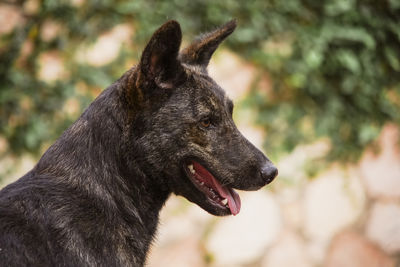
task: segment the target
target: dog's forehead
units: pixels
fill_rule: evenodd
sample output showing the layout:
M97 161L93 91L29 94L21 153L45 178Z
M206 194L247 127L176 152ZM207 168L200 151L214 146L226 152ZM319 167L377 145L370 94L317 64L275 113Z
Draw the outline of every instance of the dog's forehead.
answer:
M229 107L233 106L233 103L226 93L224 89L223 89L206 73L204 73L202 69L195 66L183 64L186 70L186 73L193 78L192 80L193 84L192 86L194 90L197 90L201 92L201 94L197 94L204 97L208 99L210 103L216 106L219 104L222 104Z

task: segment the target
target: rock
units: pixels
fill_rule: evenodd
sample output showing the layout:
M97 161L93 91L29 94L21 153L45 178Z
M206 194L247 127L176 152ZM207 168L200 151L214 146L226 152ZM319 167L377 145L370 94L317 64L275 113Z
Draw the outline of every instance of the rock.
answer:
M360 161L360 169L367 189L367 193L372 197L391 198L400 198L400 158L399 137L400 136L398 127L389 123L384 128L379 138L380 154L376 156L371 150L367 150Z
M212 266L239 266L243 264L248 264L260 259L265 252L267 247L275 241L280 231L282 222L278 206L272 194L264 190L248 193L247 194L241 193L242 201L242 208L240 213L234 217L232 216L218 219L206 242L206 247L214 261Z
M344 227L354 222L360 214L364 206L365 201L365 197L362 186L356 173L348 173L339 169L332 169L316 178L308 184L305 193L304 203L305 221L304 229L307 237L316 240L329 240L335 234Z
M188 238L194 238L200 240L203 236L208 223L213 219L213 216L209 214L198 206L193 204L181 197L171 196L162 210L160 216L160 222L157 233L156 238L155 246L167 246L177 242L179 242Z
M0 179L0 189L5 186L15 181L24 175L29 171L36 165L37 159L36 160L33 156L26 154L20 157L21 158L16 159L12 157L7 157L3 158L0 162L0 170L4 172L5 171L9 171L8 173L1 173L0 171L0 174L4 175L6 174L6 176L2 179Z
M285 232L279 239L277 243L271 247L268 251L268 253L262 262L261 267L292 267L294 266L299 267L308 267L312 265L309 259L306 251L304 247L304 243L299 236L292 232Z
M326 252L329 245L330 240L326 239L322 240L309 240L311 241L306 244L306 250L313 264L313 266L321 266L326 256Z
M306 236L310 241L307 245L307 250L314 265L321 265L331 238L342 229L355 222L360 215L365 204L365 196L362 185L359 178L356 173L352 173L337 169L331 169L313 180L306 186L303 203L304 215L303 229Z
M26 2L25 0L22 6L23 12L26 16L30 15L31 16L35 15L39 12L41 4L42 3L38 1L40 0L27 0Z
M152 248L149 254L148 259L146 266L151 267L157 267L161 266L166 267L201 267L206 266L205 261L204 250L202 250L197 239L189 237L185 239L178 242L173 243L166 247L156 247Z
M296 147L294 151L279 161L278 165L279 173L279 180L286 182L286 184L292 185L296 187L307 182L307 176L305 173L304 168L306 164L314 159L321 158L328 152L330 147L329 143L324 140L320 140L308 145L300 145Z
M304 217L303 215L303 211L299 202L293 201L284 203L286 202L281 203L281 208L282 216L286 225L292 229L296 230L300 230L302 228L303 224Z
M49 42L55 39L60 33L62 29L62 25L57 22L56 21L47 19L48 20L45 20L41 27L41 31L40 33L42 41Z
M129 44L133 33L133 29L130 25L124 24L119 24L110 31L101 35L94 44L90 47L83 47L79 49L75 57L78 62L88 63L89 64L96 67L107 65L117 58L120 52L120 50L123 44Z
M265 132L262 128L253 126L249 124L245 123L239 123L238 122L237 127L244 137L249 141L257 148L261 150L263 150L263 143L265 139Z
M158 232L151 248L148 258L149 260L147 266L163 266L168 267L185 266L198 267L205 266L206 254L204 248L200 245L208 225L213 218L210 214L200 208L196 205L190 203L184 198L175 196L171 196L162 210L160 216L160 223L158 228Z
M15 27L23 23L24 21L20 8L16 6L11 5L7 4L0 4L0 35L5 34L7 34L13 31Z
M378 202L373 205L368 221L366 231L368 238L378 244L382 249L388 253L396 253L400 252L400 206L393 203L384 203Z
M276 192L276 196L282 210L282 214L286 225L292 229L298 231L303 228L304 216L303 205L302 204L304 196L304 189L310 181L307 177L307 175L304 170L306 165L315 158L319 158L325 154L329 149L329 145L325 140L320 140L312 144L299 146L291 153L280 160L277 164L279 175L272 185Z
M389 257L378 248L359 234L351 232L343 232L334 238L330 247L324 266L329 267L394 267L395 265L394 260Z
M241 98L246 94L251 87L257 74L257 70L254 66L249 64L245 62L236 55L232 53L227 50L221 50L217 52L216 56L210 63L208 69L210 76L214 78L218 83L221 87L225 89L227 94L234 100ZM270 90L270 83L264 74L261 80L258 85L260 88L260 90Z
M39 62L39 70L38 77L42 80L50 83L60 79L66 78L69 74L65 68L64 64L63 59L60 52L56 50L45 52L40 54L38 62Z

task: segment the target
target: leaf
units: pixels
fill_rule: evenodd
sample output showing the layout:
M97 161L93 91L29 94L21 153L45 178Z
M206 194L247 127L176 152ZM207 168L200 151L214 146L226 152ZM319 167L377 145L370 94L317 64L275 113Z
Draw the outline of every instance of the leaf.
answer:
M339 41L343 41L356 42L364 44L367 49L374 50L376 46L376 43L373 37L366 29L359 27L344 27L337 25L333 25L331 22L323 27L322 32L322 37L332 42Z

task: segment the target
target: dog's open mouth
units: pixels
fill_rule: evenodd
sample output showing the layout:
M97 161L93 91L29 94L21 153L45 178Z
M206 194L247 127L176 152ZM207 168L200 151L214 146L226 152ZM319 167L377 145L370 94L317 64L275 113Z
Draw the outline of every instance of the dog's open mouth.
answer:
M200 191L204 193L209 200L215 205L219 206L220 208L229 209L232 215L235 215L239 213L241 205L240 197L233 189L226 186L222 186L210 172L200 164L194 161L192 161L186 165L186 171L194 184Z

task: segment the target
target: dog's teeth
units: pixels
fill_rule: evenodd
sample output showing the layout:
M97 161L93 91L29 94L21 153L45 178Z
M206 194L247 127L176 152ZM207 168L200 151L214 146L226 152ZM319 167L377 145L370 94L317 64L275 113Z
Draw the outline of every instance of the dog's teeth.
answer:
M200 182L200 185L204 185L204 182Z
M191 165L188 165L188 167L191 173L194 174L195 172L194 167L193 169L193 164L189 164Z
M228 201L227 199L223 199L221 202L223 202L221 203L225 205L229 202Z

